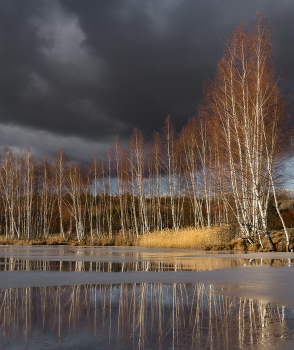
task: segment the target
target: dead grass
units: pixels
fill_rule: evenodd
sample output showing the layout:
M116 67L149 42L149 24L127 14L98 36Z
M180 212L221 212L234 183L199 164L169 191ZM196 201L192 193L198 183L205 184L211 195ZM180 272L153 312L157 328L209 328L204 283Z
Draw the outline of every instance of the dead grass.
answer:
M102 236L101 239L95 238L92 241L90 237L85 240L79 242L77 238L74 236L70 238L67 237L63 238L58 234L52 234L46 239L20 239L14 238L16 239L6 239L5 236L0 236L0 245L17 245L21 246L30 245L61 245L84 246L130 246L135 245L134 239L127 237L115 236L111 238L108 236Z
M265 252L270 250L267 241L264 237L262 241L264 248L261 247L259 242L257 241L250 245L247 240L236 236L234 228L223 224L222 226L202 229L196 229L190 228L179 230L177 233L171 230L155 231L139 238L138 245L144 247L154 247L188 249L221 250L235 250L255 252ZM271 235L276 250L281 252L286 251L286 243L284 231L278 231L276 232L272 232ZM294 240L292 239L289 249L294 251ZM292 238L294 236L292 232Z
M210 228L200 229L188 228L179 230L177 233L171 230L155 231L144 235L139 238L138 245L142 247L152 247L171 248L188 249L186 248L195 249L206 249L209 247L221 246L225 247L230 241L232 237L228 226L224 225L223 226Z
M146 247L169 248L188 249L211 250L235 250L257 252L268 251L269 249L266 239L263 239L264 248L261 247L258 241L250 245L246 240L236 236L236 232L235 228L225 225L202 229L198 229L190 228L182 229L177 232L171 230L155 231L141 236L138 240L132 237L123 237L119 234L111 238L107 234L100 239L96 238L92 240L88 238L80 243L74 235L70 238L66 237L65 239L61 238L59 234L52 234L46 239L33 239L29 240L21 239L10 239L6 240L5 236L0 236L0 245L61 245L84 246L137 246ZM277 251L286 251L286 243L284 231L275 231L270 234ZM289 249L294 251L294 230L289 230L292 237Z

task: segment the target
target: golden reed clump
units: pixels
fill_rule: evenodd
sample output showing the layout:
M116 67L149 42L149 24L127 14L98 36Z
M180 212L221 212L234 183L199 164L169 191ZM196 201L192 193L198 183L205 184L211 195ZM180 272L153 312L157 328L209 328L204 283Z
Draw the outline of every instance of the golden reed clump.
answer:
M138 245L142 247L155 247L168 248L203 249L208 246L213 245L222 245L227 243L231 240L224 225L219 227L207 228L202 229L188 228L182 229L177 232L171 230L155 231L144 235L139 238Z

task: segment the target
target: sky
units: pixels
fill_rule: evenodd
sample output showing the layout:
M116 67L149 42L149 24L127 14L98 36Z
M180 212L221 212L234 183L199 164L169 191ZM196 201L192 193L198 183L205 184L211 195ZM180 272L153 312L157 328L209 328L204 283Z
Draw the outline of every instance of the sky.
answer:
M61 147L71 160L88 161L94 155L103 156L117 134L122 143L126 144L135 127L142 130L147 140L151 138L154 131L160 130L169 114L177 131L181 130L190 117L195 116L202 93L203 79L213 79L218 61L222 56L224 40L243 18L250 25L254 24L257 12L262 10L273 29L273 57L277 72L286 77L284 84L286 90L294 91L294 0L109 0L105 1L87 0L0 0L0 152L7 146L14 151L30 149L38 157L45 155L52 158Z

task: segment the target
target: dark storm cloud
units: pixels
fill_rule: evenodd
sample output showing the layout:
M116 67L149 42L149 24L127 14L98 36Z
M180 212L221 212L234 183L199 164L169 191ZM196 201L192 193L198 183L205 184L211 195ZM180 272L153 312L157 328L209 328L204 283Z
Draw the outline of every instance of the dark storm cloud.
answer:
M142 129L148 138L163 125L165 117L169 114L179 131L189 118L196 114L198 102L201 97L203 79L212 78L222 53L222 41L239 22L242 17L251 24L258 10L263 10L274 29L274 59L279 71L285 62L288 70L292 74L294 58L294 24L292 20L294 12L294 1L258 0L260 1L216 0L199 1L177 0L149 0L139 1L45 0L31 1L0 1L0 65L0 128L2 124L2 147L7 140L9 146L22 148L31 147L44 152L54 153L57 147L64 147L82 159L89 158L88 153L97 147L97 152L102 153L117 133L123 141L129 137L134 127ZM292 85L293 77L290 73L288 87Z

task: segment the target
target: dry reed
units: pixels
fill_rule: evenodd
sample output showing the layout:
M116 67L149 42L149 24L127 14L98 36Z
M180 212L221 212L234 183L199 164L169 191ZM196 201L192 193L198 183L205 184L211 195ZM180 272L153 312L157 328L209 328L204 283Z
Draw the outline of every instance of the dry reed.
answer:
M228 227L223 225L224 226L217 227L200 229L188 228L182 229L177 232L171 230L155 231L144 235L140 237L138 245L144 247L179 248L204 249L208 246L220 246L227 244L232 238L229 232Z
M93 241L88 236L86 240L79 242L75 236L63 238L58 234L50 234L47 239L32 239L28 240L24 239L6 239L5 235L0 235L0 245L61 245L84 246L135 246L148 247L167 248L190 249L219 250L229 250L268 251L266 239L262 239L265 247L263 250L257 241L250 245L246 240L236 236L236 232L234 228L226 225L221 226L202 229L198 229L190 228L182 229L177 232L170 230L156 231L140 236L138 239L129 235L123 237L120 235L114 235L111 239L108 235L104 235L100 238L94 237ZM277 251L286 251L286 245L285 236L283 231L270 232L274 244ZM291 236L290 250L294 251L294 233L291 229Z
M84 246L130 246L135 245L136 241L130 237L122 237L118 235L116 236L110 237L107 235L103 235L101 238L93 237L93 240L89 237L85 240L79 242L75 234L71 237L61 237L59 233L57 234L51 234L46 238L25 239L25 238L20 239L16 238L18 237L5 239L7 238L4 235L0 236L0 245L16 245L20 246L31 245L61 245Z

